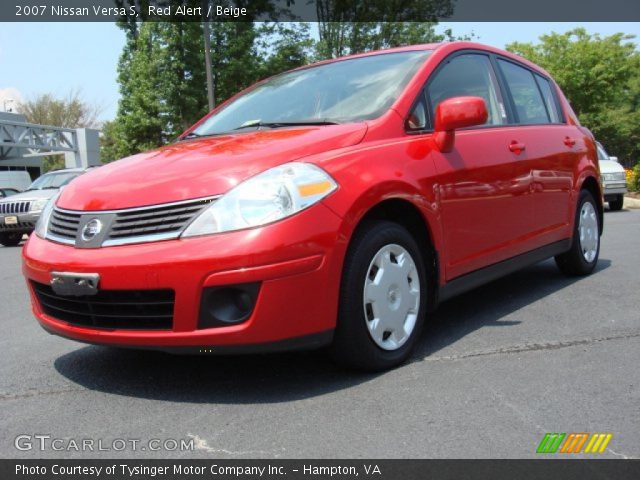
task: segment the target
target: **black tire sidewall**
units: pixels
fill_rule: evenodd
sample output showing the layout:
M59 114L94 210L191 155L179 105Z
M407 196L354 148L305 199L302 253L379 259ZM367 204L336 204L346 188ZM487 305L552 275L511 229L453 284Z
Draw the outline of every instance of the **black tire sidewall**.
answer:
M614 211L618 211L622 209L623 208L624 200L624 196L622 195L618 195L614 201L609 202L609 206L610 210Z
M590 273L595 267L598 261L601 243L599 236L596 255L592 262L588 262L584 257L580 241L579 225L582 208L585 203L590 202L595 211L598 224L598 236L600 235L601 225L600 226L601 220L598 207L592 194L587 190L582 190L580 193L575 219L573 243L572 248L572 253L579 264L580 273L585 274Z
M404 361L409 355L420 335L424 321L428 284L423 253L414 238L404 227L390 221L379 221L363 225L354 236L345 261L341 286L338 319L333 349L338 359L354 367L370 370L377 370L390 368ZM415 263L420 283L420 306L415 327L409 338L401 348L392 351L384 350L375 343L367 327L363 304L363 290L370 263L379 250L388 244L397 244L406 249Z

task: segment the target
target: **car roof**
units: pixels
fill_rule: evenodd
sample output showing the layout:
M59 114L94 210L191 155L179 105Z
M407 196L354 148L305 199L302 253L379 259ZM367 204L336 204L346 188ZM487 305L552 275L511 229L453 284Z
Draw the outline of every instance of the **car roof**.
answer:
M290 71L302 70L321 65L333 63L349 59L353 59L392 53L428 50L434 51L445 50L449 53L453 53L454 51L467 49L480 50L503 56L519 62L550 77L549 73L539 66L522 57L510 52L488 45L475 42L465 41L453 41L451 42L446 42L422 44L404 46L378 50L355 54L324 60L299 67Z

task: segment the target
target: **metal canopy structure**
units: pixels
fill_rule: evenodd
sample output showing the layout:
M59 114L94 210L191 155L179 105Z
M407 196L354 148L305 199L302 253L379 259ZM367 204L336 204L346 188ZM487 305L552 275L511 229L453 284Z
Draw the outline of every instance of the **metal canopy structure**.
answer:
M89 166L100 165L99 130L81 128L74 129L27 123L22 115L9 113L0 113L0 166L14 167L41 166L43 156L65 154L65 166L69 168L78 167L85 168Z

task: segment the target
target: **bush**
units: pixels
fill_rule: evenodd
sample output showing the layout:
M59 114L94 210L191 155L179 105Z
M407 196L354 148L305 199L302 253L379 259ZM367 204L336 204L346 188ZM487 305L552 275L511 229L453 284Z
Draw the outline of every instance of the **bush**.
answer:
M633 169L625 169L626 177L627 189L631 192L635 192L640 191L640 162L638 162Z

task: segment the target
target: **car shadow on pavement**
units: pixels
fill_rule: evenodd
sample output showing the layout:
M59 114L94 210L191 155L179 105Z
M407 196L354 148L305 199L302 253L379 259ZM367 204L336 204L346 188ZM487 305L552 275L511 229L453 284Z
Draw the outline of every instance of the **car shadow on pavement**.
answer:
M550 259L524 269L475 289L441 304L428 320L424 330L422 340L417 346L414 359L421 359L432 355L440 350L481 327L501 327L517 325L522 322L502 319L508 315L549 295L553 294L582 279L584 277L569 277L561 273L556 266L554 261ZM594 274L606 269L611 265L611 260L600 258Z
M379 374L368 374L346 370L333 364L323 352L299 352L265 355L233 356L180 356L152 351L142 351L92 346L86 346L58 357L54 363L55 369L67 379L88 389L112 394L165 401L192 403L225 403L248 404L288 402L327 394L375 379ZM485 326L513 326L521 322L500 320L506 316L581 279L564 277L550 260L508 276L443 303L436 312L432 314L413 356L414 361L427 357L474 331ZM610 260L600 259L597 271L609 268Z
M89 389L115 394L149 399L191 403L234 403L239 404L278 403L314 397L340 390L365 382L377 375L347 371L332 363L321 351L285 353L262 355L220 356L185 356L153 351L142 351L94 346L87 346L61 356L55 360L54 365L57 371L70 380Z

